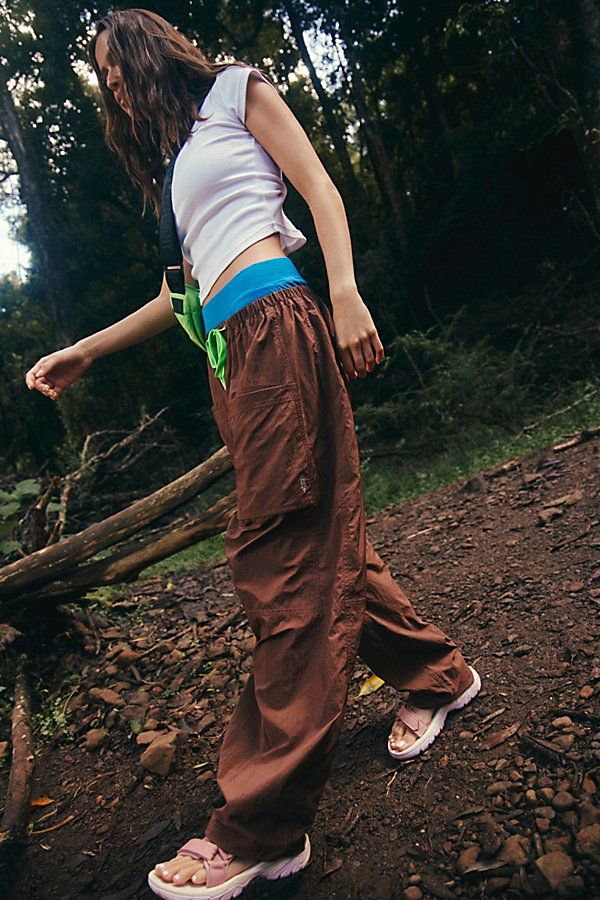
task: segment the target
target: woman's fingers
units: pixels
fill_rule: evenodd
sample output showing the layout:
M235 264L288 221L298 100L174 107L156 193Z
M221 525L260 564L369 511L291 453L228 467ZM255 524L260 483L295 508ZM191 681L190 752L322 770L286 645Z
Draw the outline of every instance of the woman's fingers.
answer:
M26 383L30 390L36 389L45 396L55 399L60 393L60 388L57 388L55 384L47 380L43 377L36 377L31 373L27 373L26 378Z
M376 364L380 364L383 360L385 355L384 348L376 330L371 340L372 347L375 353L375 360Z
M355 378L354 364L352 355L349 349L345 348L339 348L343 366L349 378Z
M353 379L358 377L363 378L374 369L377 364L381 363L385 356L384 349L376 330L351 343L345 348L339 347L342 362L349 377Z
M42 361L40 360L26 373L26 383L30 390L38 387L37 382L43 383L45 380L45 376L46 372Z

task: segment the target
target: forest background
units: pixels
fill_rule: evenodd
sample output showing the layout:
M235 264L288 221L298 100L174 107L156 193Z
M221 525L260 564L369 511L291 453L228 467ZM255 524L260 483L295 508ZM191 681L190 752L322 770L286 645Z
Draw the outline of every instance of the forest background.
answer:
M385 363L351 387L369 507L374 509L520 452L570 428L597 423L600 406L597 389L600 204L600 14L593 0L479 0L475 2L375 0L371 2L207 2L150 4L216 60L239 59L262 67L279 86L344 198L352 237L356 279L386 349ZM55 403L26 388L24 374L39 357L111 324L155 297L162 281L156 223L105 144L99 94L85 59L91 26L111 5L46 0L0 1L0 208L15 221L15 236L30 248L32 264L26 281L7 275L0 282L0 536L5 559L37 548L22 526L22 509L52 480L78 469L78 490L71 494L64 534L72 533L162 486L210 455L221 443L211 416L204 355L175 327L147 342L99 360ZM288 183L286 212L309 239L293 260L318 293L328 302L325 267L309 208ZM60 507L57 497L47 505L48 534ZM119 444L135 432L134 444Z

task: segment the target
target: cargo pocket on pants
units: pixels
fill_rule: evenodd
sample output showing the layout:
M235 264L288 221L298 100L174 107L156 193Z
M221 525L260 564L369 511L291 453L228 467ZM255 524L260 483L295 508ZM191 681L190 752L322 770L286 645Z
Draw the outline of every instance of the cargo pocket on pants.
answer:
M238 394L229 401L229 425L232 444L231 448L236 474L238 520L256 519L318 504L319 494L316 467L307 437L301 400L296 383L291 382L257 389Z

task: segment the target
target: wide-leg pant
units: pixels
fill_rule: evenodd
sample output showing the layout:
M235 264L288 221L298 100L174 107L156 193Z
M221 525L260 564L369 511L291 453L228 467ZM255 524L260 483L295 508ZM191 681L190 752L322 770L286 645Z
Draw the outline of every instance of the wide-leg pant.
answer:
M328 308L309 285L292 285L257 299L226 319L226 389L208 368L214 416L236 471L237 506L226 531L226 551L236 591L256 638L253 669L241 693L222 742L217 779L225 803L213 811L205 832L209 839L236 856L266 860L298 852L316 813L332 764L357 653L377 675L396 688L410 690L416 703L429 708L447 703L471 683L471 673L455 644L438 628L421 620L366 536L358 447L346 375L334 343L334 325Z

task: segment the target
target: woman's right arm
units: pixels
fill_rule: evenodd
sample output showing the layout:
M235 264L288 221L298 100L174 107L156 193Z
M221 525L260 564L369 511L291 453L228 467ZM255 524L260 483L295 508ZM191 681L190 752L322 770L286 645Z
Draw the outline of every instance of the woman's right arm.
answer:
M150 338L177 323L171 304L169 290L164 275L163 284L159 295L134 312L110 326L78 341L73 345L90 358L90 362L99 357L113 353Z
M63 390L80 377L96 358L115 352L147 339L178 323L171 305L169 289L164 274L163 281L159 295L134 312L110 326L78 341L71 346L54 352L39 359L26 374L25 380L29 390L36 389L49 398L55 400ZM184 259L185 283L194 283L189 264Z

